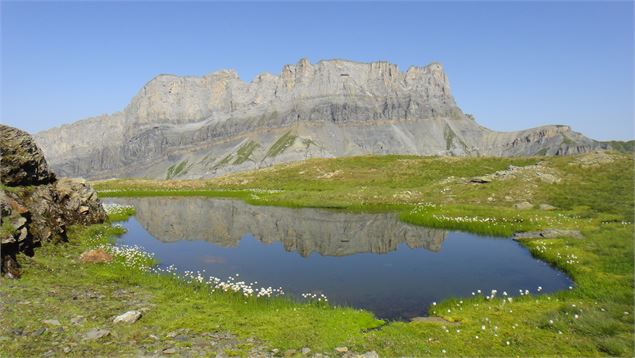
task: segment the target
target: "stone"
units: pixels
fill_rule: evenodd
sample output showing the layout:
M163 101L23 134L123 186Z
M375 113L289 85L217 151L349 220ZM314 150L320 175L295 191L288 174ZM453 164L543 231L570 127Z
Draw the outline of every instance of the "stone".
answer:
M530 203L525 201L526 202L521 202L514 204L514 208L520 210L526 210L531 209L533 208L533 204Z
M117 324L118 323L123 323L130 324L134 323L142 317L142 313L138 311L134 310L132 310L124 313L118 316L117 316L113 319L113 323Z
M109 330L105 329L92 329L85 333L84 338L86 340L97 340L110 335L111 333Z
M556 176L552 174L546 173L539 173L539 175L538 175L541 180L542 181L549 184L559 183L562 180Z
M551 205L542 203L544 204L542 204L539 205L539 209L545 211L552 211L557 209L557 208Z
M357 356L359 358L379 358L379 356L377 352L375 351L369 351Z
M336 346L335 351L338 353L342 354L348 352L348 347L343 346L341 347L337 347Z
M311 351L311 349L307 347L305 347L301 349L302 356L303 355L308 355Z
M57 174L70 177L110 178L115 177L188 178L211 177L315 157L334 157L374 154L401 154L458 156L477 155L494 156L561 155L584 153L607 146L571 130L568 126L553 125L512 132L495 132L481 126L471 116L464 114L454 100L448 79L441 64L435 63L400 71L397 65L382 61L367 63L342 60L327 60L311 63L303 59L297 63L284 66L280 75L260 74L250 83L245 82L232 70L222 70L200 77L189 76L159 75L147 83L121 112L91 118L35 134L36 138Z
M55 326L60 326L61 324L59 320L53 319L49 319L51 320L43 320L42 322L45 324Z
M21 186L47 184L51 183L55 181L55 175L49 170L48 165L41 150L32 139L29 134L19 129L0 124L0 183L9 186Z
M40 336L46 332L47 330L47 328L43 327L35 331L30 335L35 336Z
M106 221L106 214L94 190L84 180L68 179L57 179L54 173L50 170L42 152L31 136L23 131L0 124L0 182L3 186L12 187L11 190L0 189L0 215L10 226L4 225L0 230L0 263L1 273L9 278L18 278L20 274L16 254L20 252L33 257L36 248L46 241L63 242L68 240L66 226L80 224L86 225L100 223Z
M178 351L174 348L167 348L162 351L163 354L174 354Z
M296 354L297 351L294 349L289 349L285 351L284 354L285 357L290 357Z
M82 263L108 263L113 260L113 256L105 251L104 249L99 248L95 249L88 250L82 253L79 258Z
M568 237L578 239L583 239L584 237L579 230L555 229L544 229L546 230L527 232L521 232L515 233L511 238L515 240L532 239L551 239L563 237Z
M70 323L74 325L82 325L85 320L86 319L82 316L76 316L72 318L71 317Z
M489 176L483 176L479 177L475 177L471 179L470 180L471 183L476 183L483 184L492 182L493 178Z

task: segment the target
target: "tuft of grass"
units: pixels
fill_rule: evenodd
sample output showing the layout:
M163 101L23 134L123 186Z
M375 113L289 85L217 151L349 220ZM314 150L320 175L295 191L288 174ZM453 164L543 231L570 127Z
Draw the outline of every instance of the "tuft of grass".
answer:
M254 150L260 146L260 144L250 140L239 148L236 153L236 157L234 161L233 162L235 165L244 163L245 161L250 160L250 157Z
M166 178L167 179L171 179L179 176L180 175L187 173L187 168L188 160L184 160L176 164L175 164L171 166L167 169Z
M279 138L268 150L265 157L274 157L278 155L283 152L294 143L297 136L288 131ZM312 143L304 143L307 147Z

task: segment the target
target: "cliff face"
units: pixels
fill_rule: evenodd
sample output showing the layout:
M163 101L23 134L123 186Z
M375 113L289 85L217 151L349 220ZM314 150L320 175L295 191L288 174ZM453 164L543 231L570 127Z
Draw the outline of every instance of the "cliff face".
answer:
M15 255L20 251L30 255L34 255L34 249L44 241L67 241L66 229L68 225L101 223L105 220L106 215L94 190L82 180L63 179L58 181L54 174L50 171L42 153L28 134L18 129L0 125L0 266L2 274L11 277L19 277L19 270Z
M458 108L451 94L449 83L441 65L434 63L424 67L412 67L402 73L395 65L385 62L361 63L338 60L322 61L314 65L303 59L295 65L286 65L278 77L265 72L249 83L245 83L232 71L220 71L201 77L158 76L145 85L123 112L89 119L39 133L35 137L50 159L52 167L63 175L101 178L123 176L146 176L158 178L182 177L187 178L206 177L314 157L332 157L371 154L465 155L558 155L583 152L599 147L599 143L571 131L567 126L549 126L509 133L494 132L480 126Z

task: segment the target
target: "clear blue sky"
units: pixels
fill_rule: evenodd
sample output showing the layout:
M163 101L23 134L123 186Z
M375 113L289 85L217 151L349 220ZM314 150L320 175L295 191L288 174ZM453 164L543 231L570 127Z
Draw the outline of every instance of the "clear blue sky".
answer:
M262 71L279 73L283 65L305 57L316 63L319 59L340 58L362 61L387 60L405 69L411 65L424 65L434 61L442 62L448 74L455 98L464 112L474 114L480 124L496 130L515 130L547 124L566 124L595 139L633 139L633 2L551 2L349 3L144 3L121 2L99 3L16 3L2 1L2 37L1 122L34 132L87 117L122 110L141 87L157 74L200 75L226 68L236 69L243 80L249 81Z

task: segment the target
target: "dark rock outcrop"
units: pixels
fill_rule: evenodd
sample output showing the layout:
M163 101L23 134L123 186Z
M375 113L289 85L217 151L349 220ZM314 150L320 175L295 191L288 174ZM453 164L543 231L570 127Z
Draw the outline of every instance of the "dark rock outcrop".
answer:
M2 274L11 277L19 277L19 266L15 257L19 251L32 256L35 248L45 241L59 242L68 240L66 230L69 225L101 223L105 221L106 215L94 190L83 180L63 179L58 180L50 170L42 153L33 140L26 132L0 124L0 200L0 265Z

